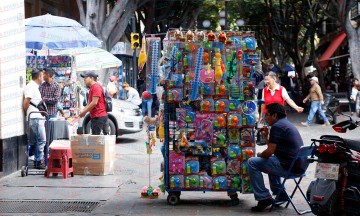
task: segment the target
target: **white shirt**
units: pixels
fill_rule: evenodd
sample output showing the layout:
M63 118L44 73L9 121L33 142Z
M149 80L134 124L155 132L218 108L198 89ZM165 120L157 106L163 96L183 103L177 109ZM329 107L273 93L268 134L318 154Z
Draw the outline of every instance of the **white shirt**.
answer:
M273 89L269 89L269 87L268 86L263 89L262 100L264 100L264 90L270 90L270 92L272 96L275 94L275 90L280 90L280 85L278 84L274 84L276 85L274 89L272 90ZM282 97L284 101L288 100L290 98L286 89L285 88L284 86L282 92Z
M107 91L110 93L114 93L114 97L116 95L117 89L116 84L112 82L109 82L107 86Z
M354 102L356 99L356 97L358 93L358 89L356 88L352 88L350 99L352 99Z
M140 105L142 102L142 101L137 90L131 87L129 87L129 91L127 93L127 97L126 101L128 101L136 105Z
M31 102L36 105L42 100L41 94L39 90L39 84L38 84L32 80L25 86L24 91L24 97L27 98L31 98ZM36 107L30 104L27 110L27 114L26 112L27 118L28 118L30 112L36 111L40 111ZM30 118L45 118L39 113L34 113L32 114L31 114Z

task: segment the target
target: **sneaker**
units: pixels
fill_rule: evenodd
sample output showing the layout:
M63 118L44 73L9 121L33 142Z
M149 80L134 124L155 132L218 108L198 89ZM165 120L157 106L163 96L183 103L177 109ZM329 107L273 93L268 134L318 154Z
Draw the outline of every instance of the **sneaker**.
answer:
M258 201L258 202L257 206L252 207L251 210L252 211L256 212L260 212L264 210L266 208L274 203L274 199L273 198L269 198L269 199L262 200Z
M31 156L30 157L29 155L28 160L34 161L35 160L35 156L33 155Z
M301 122L301 125L305 127L309 127L309 125L305 122Z
M323 126L330 126L331 125L329 121L325 123L324 122Z

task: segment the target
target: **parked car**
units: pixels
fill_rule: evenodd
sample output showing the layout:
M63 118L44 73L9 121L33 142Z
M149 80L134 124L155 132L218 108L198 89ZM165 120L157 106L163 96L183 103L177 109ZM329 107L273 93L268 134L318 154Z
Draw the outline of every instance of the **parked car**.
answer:
M118 136L126 134L136 133L142 131L143 127L143 118L141 114L141 111L138 106L126 101L118 99L112 99L113 103L113 107L112 112L108 112L110 132L110 134ZM83 133L87 134L91 133L91 121L89 113L83 118L79 119L78 134ZM83 96L88 94L86 90L83 94L80 94L80 99L81 103L80 103L82 107L87 104L87 97Z

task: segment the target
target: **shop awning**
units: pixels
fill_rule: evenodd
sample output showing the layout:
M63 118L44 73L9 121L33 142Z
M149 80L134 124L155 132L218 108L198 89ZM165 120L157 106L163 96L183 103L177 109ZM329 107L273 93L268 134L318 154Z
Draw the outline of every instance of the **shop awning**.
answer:
M323 54L319 59L318 61L320 66L321 67L323 68L327 66L329 60L334 53L341 44L346 37L346 32L345 34L344 32L339 35L335 37L326 50Z

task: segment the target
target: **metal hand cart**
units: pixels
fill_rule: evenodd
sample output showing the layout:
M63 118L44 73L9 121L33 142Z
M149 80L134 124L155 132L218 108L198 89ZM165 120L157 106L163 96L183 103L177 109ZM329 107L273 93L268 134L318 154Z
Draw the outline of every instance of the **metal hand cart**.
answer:
M171 175L169 171L170 161L169 159L170 155L170 147L174 141L176 142L174 132L171 139L169 135L171 130L175 131L176 125L169 125L170 119L170 115L174 115L175 111L170 107L166 95L164 98L164 130L165 134L164 141L164 183L165 191L168 192L167 201L168 205L177 205L180 201L180 196L182 192L187 191L200 191L204 193L207 192L227 192L227 194L231 200L230 204L235 205L239 204L238 192L243 193L253 193L250 191L246 191L243 186L239 186L241 187L236 189L230 188L222 190L206 189L189 189L185 188L177 189L172 189L171 186L172 182L170 182ZM255 142L255 130L253 127L249 130L252 130L252 141ZM166 80L164 87L165 91L164 92L167 96L167 89L166 91L167 84ZM242 181L240 184L243 185ZM243 179L240 180L243 181Z
M49 117L47 112L41 111L32 111L34 112L30 112L27 118L26 128L27 132L27 139L26 158L26 162L25 166L22 166L21 171L21 176L24 177L30 175L46 175L47 167L48 163L49 143ZM36 113L41 114L45 114L44 118L45 122L46 139L44 149L44 161L45 169L37 169L37 167L35 167L35 164L33 165L29 163L30 149L31 148L30 143L31 134L30 131L30 116Z

